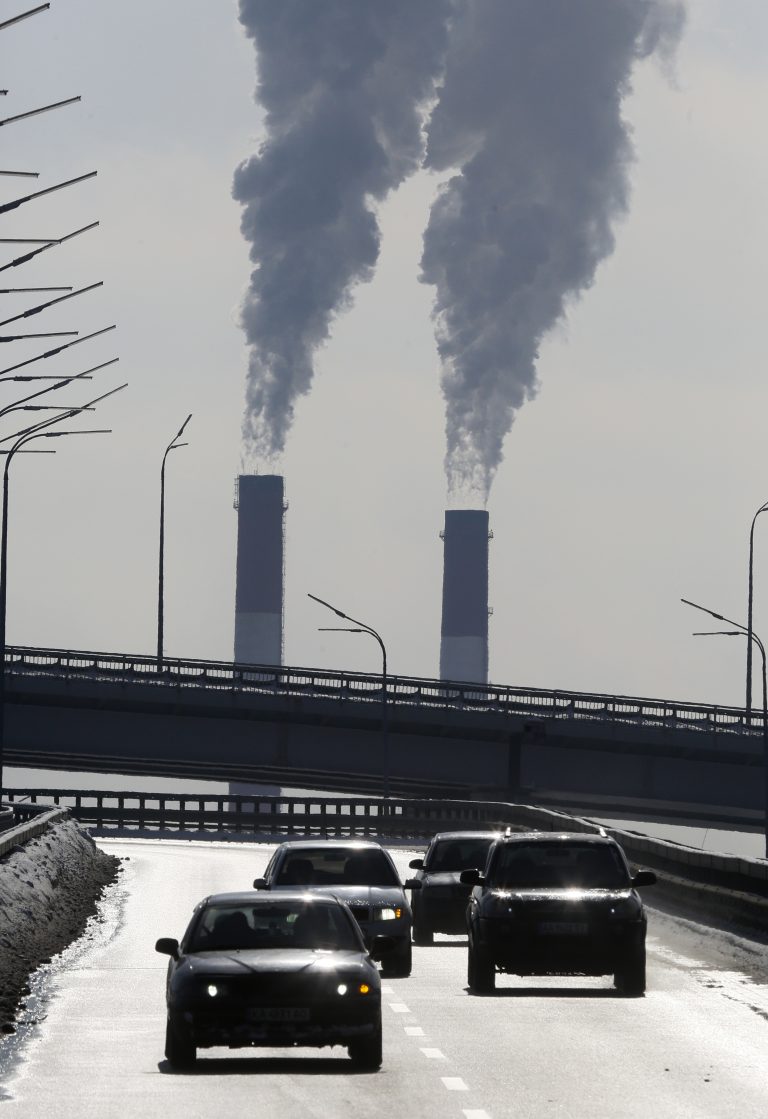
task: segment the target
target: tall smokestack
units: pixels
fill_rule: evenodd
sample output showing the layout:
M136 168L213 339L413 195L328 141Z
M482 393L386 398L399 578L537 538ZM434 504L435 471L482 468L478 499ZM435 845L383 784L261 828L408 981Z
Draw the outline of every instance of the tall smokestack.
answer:
M236 506L238 518L234 660L240 663L280 665L283 657L283 635L284 479L278 475L239 475L237 482Z
M445 513L444 544L444 562L440 670L440 679L484 683L488 682L488 512L484 510L450 510Z

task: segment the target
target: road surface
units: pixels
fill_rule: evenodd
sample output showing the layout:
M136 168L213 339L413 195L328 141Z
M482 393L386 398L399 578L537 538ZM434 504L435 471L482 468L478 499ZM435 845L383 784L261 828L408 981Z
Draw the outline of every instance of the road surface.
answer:
M761 972L764 949L651 911L649 925L649 989L645 999L621 999L607 979L554 978L534 980L499 977L495 996L471 996L466 991L466 946L462 938L439 938L434 947L414 949L414 974L408 979L383 981L384 1065L377 1074L355 1072L343 1050L202 1050L195 1072L172 1073L163 1057L165 959L153 951L157 936L181 936L194 904L207 893L250 887L274 848L267 844L103 839L102 847L128 860L91 937L68 952L36 986L27 1014L40 1020L12 1038L0 1066L0 1119L123 1119L212 1119L227 1115L312 1119L399 1117L403 1119L633 1119L726 1119L764 1119L768 1113L768 976ZM392 851L402 874L415 851Z

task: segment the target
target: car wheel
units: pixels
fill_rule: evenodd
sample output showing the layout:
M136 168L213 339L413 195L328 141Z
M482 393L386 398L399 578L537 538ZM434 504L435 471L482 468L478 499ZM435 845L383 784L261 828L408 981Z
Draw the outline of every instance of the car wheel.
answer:
M426 925L422 920L414 921L412 932L414 945L423 946L431 946L434 942L434 931Z
M375 1033L369 1037L356 1040L348 1045L349 1056L354 1064L359 1068L374 1071L380 1068L383 1059L382 1048L382 1032L381 1025L379 1021Z
M410 976L412 968L412 947L410 938L403 940L382 962L382 974L386 977L398 978Z
M469 988L477 993L492 993L495 988L495 967L487 952L470 942L468 953L468 960L467 975Z
M618 991L628 997L639 997L645 994L646 986L646 961L645 946L628 952L617 968L614 977L614 985Z
M167 1022L165 1045L165 1056L171 1066L180 1069L193 1067L196 1061L196 1048L182 1025L169 1015Z

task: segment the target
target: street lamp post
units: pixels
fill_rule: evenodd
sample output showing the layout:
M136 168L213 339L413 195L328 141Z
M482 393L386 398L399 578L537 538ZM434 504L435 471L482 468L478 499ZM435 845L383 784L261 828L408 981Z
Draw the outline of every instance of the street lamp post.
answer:
M39 421L27 428L0 439L0 443L11 442L9 450L0 452L7 455L3 476L2 525L0 529L0 794L3 787L4 739L5 721L6 634L7 592L8 493L10 464L16 454L23 451L24 445L35 439L45 437L54 438L72 435L103 433L102 431L49 431L48 429L83 412L92 410L95 405L125 388L124 384L86 402L81 406L70 409L61 415Z
M85 431L64 431L58 432L40 431L33 428L21 433L8 451L0 452L7 455L3 475L2 514L2 526L0 530L0 797L2 797L4 757L6 650L7 576L8 513L9 479L10 465L14 457L27 443L40 438L54 438L72 435L106 433L109 429ZM39 427L55 422L64 417L56 417L54 421L46 420ZM56 453L53 451L37 453Z
M64 350L76 346L117 328L113 325L108 327L84 336L76 338L74 341L57 346L45 352L6 368L0 371L0 377L5 377L6 374L13 373L19 369L34 363L39 360L46 359L56 355Z
M681 601L709 615L717 620L736 627L732 630L706 631L694 633L694 636L717 635L746 637L749 647L753 643L757 645L761 654L762 662L762 699L764 791L764 823L765 857L768 858L768 670L766 660L766 651L764 643L752 629L731 620L718 613L683 598Z
M380 647L382 655L382 703L381 712L383 768L382 782L384 799L388 800L390 796L390 769L388 723L387 685L388 684L386 647L379 633L372 627L351 617L322 599L308 593L308 597L329 609L339 617L353 623L354 628L348 627L319 627L326 631L362 633L367 633L375 639Z
M752 695L752 642L751 638L753 614L753 565L755 524L759 515L768 510L768 501L756 511L751 524L749 540L748 580L747 655L746 678L746 720L751 721Z
M188 445L187 443L177 443L192 416L190 413L177 433L166 448L163 456L161 469L160 502L159 552L158 595L157 626L157 667L158 673L162 671L163 665L164 615L164 532L165 486L165 468L168 455L172 450Z

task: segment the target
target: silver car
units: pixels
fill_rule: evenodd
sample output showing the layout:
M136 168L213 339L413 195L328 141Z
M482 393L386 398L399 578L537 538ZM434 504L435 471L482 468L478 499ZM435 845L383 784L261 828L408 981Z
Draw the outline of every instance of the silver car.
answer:
M283 843L275 851L262 877L253 882L255 889L317 892L335 897L347 904L360 927L372 957L381 961L384 976L405 977L411 974L412 960L411 935L412 913L403 889L420 889L420 883L409 880L402 884L391 857L377 842L363 840L302 840Z

